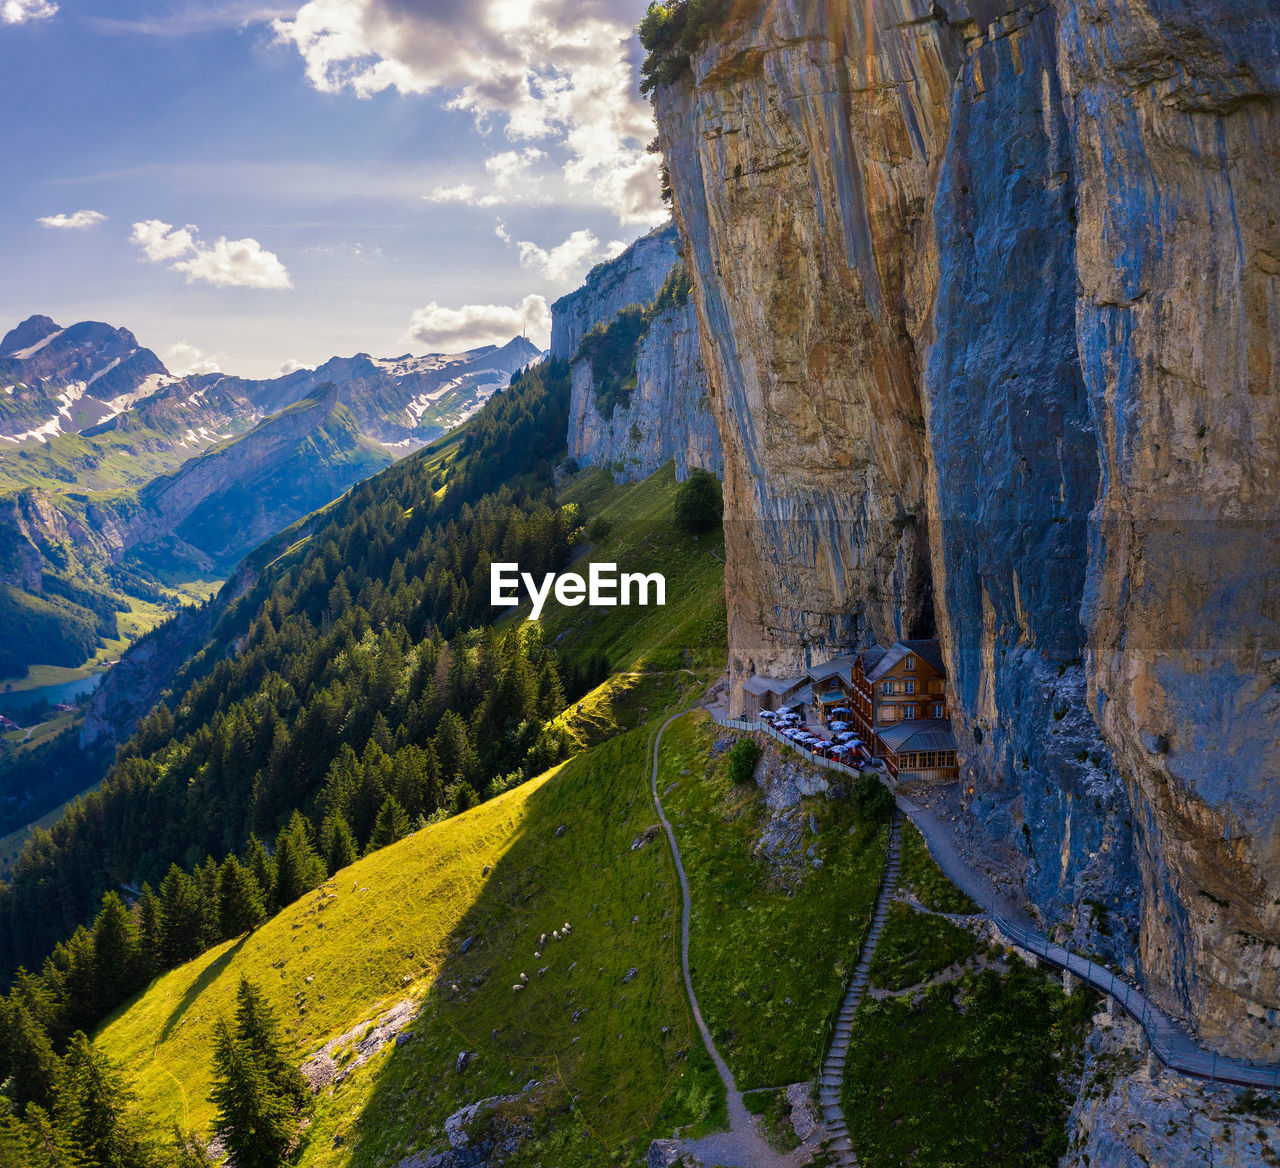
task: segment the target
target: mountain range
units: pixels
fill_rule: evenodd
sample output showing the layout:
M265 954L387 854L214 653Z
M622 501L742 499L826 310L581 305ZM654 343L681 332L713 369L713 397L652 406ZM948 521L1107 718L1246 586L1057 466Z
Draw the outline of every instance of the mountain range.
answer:
M123 636L118 615L135 609L132 632L153 623L187 596L205 594L251 546L343 493L350 486L467 419L541 352L524 337L459 353L377 358L363 352L263 381L207 372L178 378L128 330L92 320L63 328L46 315L27 318L0 340L0 622L14 633L0 650L0 675L22 675L32 663L77 666Z

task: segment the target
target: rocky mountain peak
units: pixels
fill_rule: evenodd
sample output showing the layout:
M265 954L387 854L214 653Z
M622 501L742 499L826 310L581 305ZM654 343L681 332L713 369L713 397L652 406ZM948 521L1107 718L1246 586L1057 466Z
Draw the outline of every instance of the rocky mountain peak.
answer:
M52 334L60 331L60 327L50 317L36 314L29 317L7 333L0 342L0 357L13 356L19 351L37 344Z

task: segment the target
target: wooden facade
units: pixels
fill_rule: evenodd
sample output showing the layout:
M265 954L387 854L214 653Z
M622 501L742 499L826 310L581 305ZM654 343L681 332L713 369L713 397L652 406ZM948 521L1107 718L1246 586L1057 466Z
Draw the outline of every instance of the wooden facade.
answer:
M877 645L856 655L851 672L850 705L859 735L874 745L875 755L882 758L895 778L908 770L915 776L950 780L959 776L955 744L950 728L945 669L937 640L898 641L887 650Z

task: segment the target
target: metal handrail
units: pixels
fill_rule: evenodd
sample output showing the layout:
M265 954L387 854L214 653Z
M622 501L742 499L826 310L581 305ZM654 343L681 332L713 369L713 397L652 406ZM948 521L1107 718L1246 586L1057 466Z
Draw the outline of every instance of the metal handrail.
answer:
M1222 1056L1203 1049L1172 1018L1150 1002L1146 995L1111 971L1050 941L1048 937L1015 921L997 908L994 899L985 909L1000 931L1019 945L1054 966L1065 970L1109 997L1142 1027L1151 1049L1163 1065L1193 1077L1240 1086L1280 1091L1280 1064L1262 1064ZM727 728L765 733L806 757L815 765L857 777L860 772L784 738L774 727L763 721L727 717L708 711L712 721ZM882 776L880 781L893 788Z

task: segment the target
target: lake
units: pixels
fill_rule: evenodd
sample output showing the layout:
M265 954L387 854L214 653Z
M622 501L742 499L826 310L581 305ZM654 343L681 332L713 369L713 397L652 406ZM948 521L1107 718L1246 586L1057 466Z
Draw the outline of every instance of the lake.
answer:
M26 727L25 717L32 707L44 698L51 706L60 702L72 703L78 698L92 692L101 682L106 672L94 672L83 679L9 693L0 692L0 712Z

